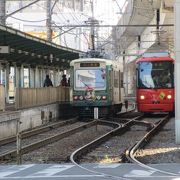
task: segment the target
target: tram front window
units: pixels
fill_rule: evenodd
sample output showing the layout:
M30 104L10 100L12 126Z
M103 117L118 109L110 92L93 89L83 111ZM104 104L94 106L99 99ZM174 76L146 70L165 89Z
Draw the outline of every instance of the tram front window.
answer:
M84 69L79 69L81 70L76 70L75 73L75 88L80 89L86 89L90 88L102 90L103 88L104 90L106 86L105 75L105 69L86 69L88 70Z
M141 62L139 63L138 72L138 88L144 88L148 89L153 88L173 88L173 63L171 62L165 62L160 61L156 62Z

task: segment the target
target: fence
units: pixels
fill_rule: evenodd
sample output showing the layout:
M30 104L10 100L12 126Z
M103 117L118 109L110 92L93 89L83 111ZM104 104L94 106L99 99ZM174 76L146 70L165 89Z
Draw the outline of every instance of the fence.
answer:
M0 112L1 110L4 111L5 109L5 90L4 86L0 84Z
M17 109L21 109L25 108L38 106L43 105L45 105L58 102L64 103L65 102L69 102L70 100L70 88L68 87L64 87L61 86L57 87L52 87L34 88L18 88L16 89L15 108Z

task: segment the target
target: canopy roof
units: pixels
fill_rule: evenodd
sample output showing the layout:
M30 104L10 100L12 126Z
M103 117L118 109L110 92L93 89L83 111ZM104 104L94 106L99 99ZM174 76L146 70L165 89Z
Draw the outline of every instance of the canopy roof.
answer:
M10 64L15 63L18 65L24 64L34 66L41 65L57 67L65 68L69 67L69 64L71 60L79 58L79 54L83 54L84 52L73 49L66 47L61 46L36 37L30 35L25 33L18 30L12 29L12 28L0 25L0 61L5 62L9 62ZM9 49L9 52L4 53L2 50L4 46Z

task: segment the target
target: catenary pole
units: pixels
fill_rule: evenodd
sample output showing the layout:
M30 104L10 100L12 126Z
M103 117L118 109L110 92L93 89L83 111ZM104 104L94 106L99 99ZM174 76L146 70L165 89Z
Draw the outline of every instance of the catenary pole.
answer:
M47 19L46 20L47 34L47 40L51 42L52 40L52 30L51 26L52 18L51 6L52 2L51 0L46 0L46 13Z
M6 24L5 21L6 7L6 0L0 0L0 23L1 25L5 25Z

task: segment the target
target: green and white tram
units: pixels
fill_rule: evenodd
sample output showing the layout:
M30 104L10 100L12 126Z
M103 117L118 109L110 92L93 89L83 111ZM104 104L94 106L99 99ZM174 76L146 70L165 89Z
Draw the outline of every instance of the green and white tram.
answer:
M105 59L95 58L85 58L81 59L72 60L70 64L71 82L71 86L72 90L71 101L73 107L77 109L79 116L85 116L92 117L94 114L94 107L98 108L99 117L103 117L108 115L113 112L114 113L121 111L122 105L123 90L122 79L123 74L121 70L122 69L116 61L109 60Z

